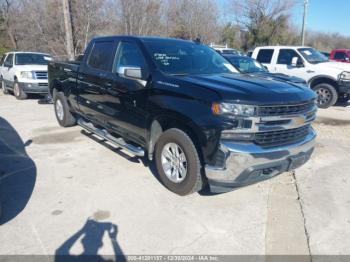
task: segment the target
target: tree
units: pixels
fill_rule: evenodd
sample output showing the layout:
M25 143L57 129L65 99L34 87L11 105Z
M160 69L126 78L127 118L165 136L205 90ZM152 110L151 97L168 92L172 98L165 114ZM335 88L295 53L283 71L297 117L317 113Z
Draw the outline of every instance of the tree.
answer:
M242 28L247 30L247 46L254 47L259 45L280 44L284 44L290 42L290 11L296 2L293 0L232 0L232 8L238 25Z

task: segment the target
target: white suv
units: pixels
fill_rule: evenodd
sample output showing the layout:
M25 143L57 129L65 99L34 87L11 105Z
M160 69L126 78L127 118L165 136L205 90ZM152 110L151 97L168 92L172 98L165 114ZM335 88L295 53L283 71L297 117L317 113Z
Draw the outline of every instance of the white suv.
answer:
M3 93L8 94L11 90L17 99L26 99L28 93L47 94L48 92L48 80L47 65L52 59L50 55L42 53L28 52L8 52L2 58L0 64L0 70Z
M305 80L308 84L318 95L317 103L319 107L324 108L334 105L337 101L342 102L347 102L350 98L350 64L329 61L326 57L316 50L310 47L296 46L267 46L265 47L259 47L254 50L252 56L254 58L267 67L270 72L275 73L281 73L301 78Z

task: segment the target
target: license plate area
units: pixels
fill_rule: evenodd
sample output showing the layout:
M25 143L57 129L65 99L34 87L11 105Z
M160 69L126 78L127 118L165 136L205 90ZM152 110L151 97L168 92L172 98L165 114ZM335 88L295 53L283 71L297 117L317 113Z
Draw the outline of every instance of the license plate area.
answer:
M301 166L306 162L308 158L307 154L303 153L305 154L297 155L299 156L294 156L289 158L290 163L289 164L289 168L287 169L292 170L293 170Z

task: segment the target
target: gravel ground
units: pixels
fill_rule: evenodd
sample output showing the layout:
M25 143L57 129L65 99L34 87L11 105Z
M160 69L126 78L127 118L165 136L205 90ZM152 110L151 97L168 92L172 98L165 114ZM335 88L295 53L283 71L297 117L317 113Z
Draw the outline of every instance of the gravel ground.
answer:
M127 254L208 254L219 255L223 254L260 255L267 254L320 255L350 254L350 195L349 190L350 106L339 106L320 111L315 127L318 133L317 147L311 161L294 174L286 173L270 180L225 194L210 196L195 194L185 197L179 197L166 190L155 177L152 164L142 159L130 156L120 150L87 135L78 127L65 129L58 126L51 105L38 105L36 98L18 102L14 97L0 94L0 199L4 203L0 229L0 254L38 254L50 256L56 254ZM325 257L315 257L321 260Z

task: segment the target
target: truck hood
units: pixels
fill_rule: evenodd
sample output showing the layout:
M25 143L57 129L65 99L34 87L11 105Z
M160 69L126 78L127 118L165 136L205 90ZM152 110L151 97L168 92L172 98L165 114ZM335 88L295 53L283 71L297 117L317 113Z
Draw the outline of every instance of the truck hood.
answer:
M285 81L288 82L300 84L306 84L305 80L302 79L297 77L291 76L289 76L285 74L279 73L261 72L258 72L254 73L249 73L248 75L264 78L268 79L269 80Z
M191 84L199 86L203 88L211 89L219 94L223 100L238 101L250 104L259 104L263 105L272 104L301 103L300 102L308 101L315 98L315 93L306 86L306 85L267 79L266 77L261 77L239 74L221 74L217 75L194 75L181 77L185 84Z
M16 65L15 67L16 71L46 71L48 70L48 66L46 65Z
M326 70L339 71L339 73L343 72L344 71L349 71L350 73L350 63L343 63L334 61L330 61L328 62L321 63L315 64L314 63L314 67L317 68L324 70Z

